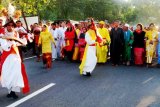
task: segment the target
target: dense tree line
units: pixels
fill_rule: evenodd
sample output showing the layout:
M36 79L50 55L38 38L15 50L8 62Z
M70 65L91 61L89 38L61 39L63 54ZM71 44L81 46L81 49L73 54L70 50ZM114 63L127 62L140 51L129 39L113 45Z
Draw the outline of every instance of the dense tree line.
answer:
M16 6L19 9L23 10L26 16L33 16L38 15L40 19L45 20L67 19L78 20L84 20L89 17L92 17L98 20L107 20L110 22L117 19L122 21L123 22L134 23L143 22L141 23L158 22L160 19L160 15L159 17L160 12L159 8L160 6L159 4L160 0L0 0L1 5L0 8L3 6L8 6L6 5L10 2Z

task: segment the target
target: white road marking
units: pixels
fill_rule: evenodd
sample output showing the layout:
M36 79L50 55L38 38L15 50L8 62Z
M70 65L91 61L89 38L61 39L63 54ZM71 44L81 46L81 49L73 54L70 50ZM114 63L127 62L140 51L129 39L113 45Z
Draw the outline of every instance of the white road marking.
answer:
M150 81L154 78L154 76L144 81L142 84L145 84Z
M52 83L44 87L29 95L11 104L6 107L15 107L30 99L35 96L41 93L55 85L57 84L54 83Z
M34 56L25 58L23 59L26 60L31 59L36 57L38 56ZM40 56L42 56L41 54Z
M31 59L37 57L35 56L31 56L33 57L24 58L24 60L26 60Z

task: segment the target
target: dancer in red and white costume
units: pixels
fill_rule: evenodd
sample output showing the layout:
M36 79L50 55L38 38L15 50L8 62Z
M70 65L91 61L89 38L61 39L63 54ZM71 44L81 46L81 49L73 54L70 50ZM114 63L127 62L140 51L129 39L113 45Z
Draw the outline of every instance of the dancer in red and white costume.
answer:
M5 25L6 29L5 30L5 35L1 38L0 39L0 45L2 49L1 63L0 70L0 82L2 86L3 87L7 88L9 93L7 96L8 98L12 98L16 99L19 97L14 93L17 92L21 92L21 88L23 93L28 93L29 91L29 85L27 75L25 69L25 67L21 60L17 46L23 44L22 40L19 39L19 37L18 33L14 30L15 24L12 20Z

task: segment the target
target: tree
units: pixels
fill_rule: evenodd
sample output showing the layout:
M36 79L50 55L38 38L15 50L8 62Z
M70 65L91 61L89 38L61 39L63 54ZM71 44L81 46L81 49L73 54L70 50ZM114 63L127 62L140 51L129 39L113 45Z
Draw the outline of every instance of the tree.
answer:
M25 16L33 16L38 15L40 19L45 20L67 19L78 20L84 20L89 17L92 17L98 20L107 20L110 22L117 19L122 21L123 22L132 23L136 23L140 22L145 23L154 22L158 22L160 19L159 13L160 15L159 4L160 0L128 0L128 2L126 2L122 0L1 0L1 4L0 9L3 5L3 7L7 7L7 4L10 2L16 6L18 10L19 9L23 10Z

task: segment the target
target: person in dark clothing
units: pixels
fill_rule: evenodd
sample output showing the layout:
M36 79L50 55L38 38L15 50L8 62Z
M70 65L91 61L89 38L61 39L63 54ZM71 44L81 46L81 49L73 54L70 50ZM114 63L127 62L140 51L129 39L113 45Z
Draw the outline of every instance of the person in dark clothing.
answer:
M122 53L124 44L124 36L123 29L119 27L119 21L115 21L114 24L114 28L112 28L110 35L111 40L110 49L111 57L112 65L114 66L118 66L118 65L120 61L120 57Z
M133 46L134 50L134 59L135 65L143 65L144 59L145 42L144 41L145 37L145 33L142 29L142 25L141 24L137 24L137 29L133 32L134 38Z

